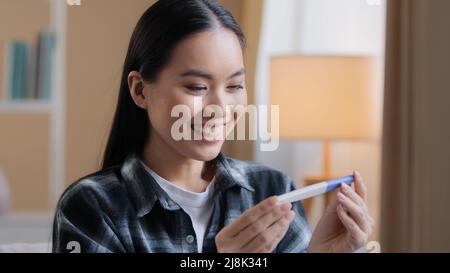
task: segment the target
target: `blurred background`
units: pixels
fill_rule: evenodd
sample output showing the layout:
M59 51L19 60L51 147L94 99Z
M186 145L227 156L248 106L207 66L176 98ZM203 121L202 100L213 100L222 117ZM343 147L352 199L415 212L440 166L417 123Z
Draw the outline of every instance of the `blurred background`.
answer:
M447 170L450 160L449 102L450 38L448 33L450 4L444 0L220 0L222 4L234 15L247 36L248 44L245 54L249 103L259 105L280 105L280 145L276 151L261 151L261 141L230 141L224 147L224 153L232 157L259 162L284 171L294 179L298 187L359 170L369 190L368 204L377 224L371 240L380 243L381 251L421 252L450 251L450 200L450 177ZM131 33L140 16L155 0L86 0L76 1L54 0L0 0L0 134L0 245L25 243L28 251L48 251L51 238L51 224L55 205L62 191L77 179L98 169L116 103L121 71ZM308 200L305 204L311 226L315 226L329 200L329 195Z

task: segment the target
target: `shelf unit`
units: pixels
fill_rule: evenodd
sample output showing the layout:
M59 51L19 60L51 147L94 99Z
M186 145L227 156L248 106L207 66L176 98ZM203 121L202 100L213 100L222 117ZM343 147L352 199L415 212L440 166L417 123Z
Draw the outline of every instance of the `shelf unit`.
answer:
M24 101L0 101L0 113L50 113L51 111L51 102L44 100L26 100Z
M49 168L48 172L49 182L48 180L50 204L54 208L64 188L65 172L65 86L66 64L66 32L67 4L66 0L41 0L42 2L46 1L49 5L50 24L49 29L53 31L56 37L55 50L53 69L51 100L32 100L34 99L18 100L0 99L0 115L5 114L48 114L49 118L49 160L48 164Z
M53 84L53 91L51 103L52 114L50 116L50 160L49 164L50 190L50 200L51 204L56 205L60 196L64 189L65 173L65 106L66 62L67 4L65 0L51 0L51 26L55 32L57 39L56 45Z

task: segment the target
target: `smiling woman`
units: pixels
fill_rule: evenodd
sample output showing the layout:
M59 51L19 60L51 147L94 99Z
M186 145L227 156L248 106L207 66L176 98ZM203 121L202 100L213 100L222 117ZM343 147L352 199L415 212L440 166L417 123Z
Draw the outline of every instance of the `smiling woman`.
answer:
M131 88L131 92L126 91L132 98L134 103L148 113L148 118L152 128L149 135L150 141L145 149L149 151L159 150L165 154L169 154L168 149L177 150L182 156L202 161L208 161L214 159L221 150L223 141L213 143L205 141L175 141L171 133L171 128L176 119L171 117L172 109L178 105L187 106L194 115L191 120L194 125L194 118L198 113L194 111L204 109L194 109L194 99L198 97L202 98L204 105L217 105L224 109L226 105L246 105L246 99L243 57L242 52L243 39L239 40L237 35L232 30L220 26L218 22L211 20L211 29L190 35L176 45L166 65L157 75L157 80L152 81L150 77L142 77L147 73L143 67L142 72L132 71L128 77L128 84ZM151 159L144 155L144 159L148 165L152 165ZM203 119L202 124L206 123L207 119Z
M124 65L117 106L101 170L81 179L68 188L59 200L54 222L53 252L68 252L75 241L81 252L290 252L321 251L353 251L364 244L371 227L371 220L365 204L365 188L360 177L355 174L355 190L343 186L340 198L336 199L313 238L301 203L281 204L276 196L295 189L293 182L286 174L268 167L225 157L220 151L225 140L211 141L203 137L199 139L175 139L170 129L177 120L170 115L174 108L181 105L189 109L191 113L188 130L198 132L197 126L213 121L217 124L235 125L240 116L214 116L202 115L208 105L215 105L223 109L226 105L246 106L247 100L243 54L246 39L231 14L213 0L164 0L156 3L143 14L133 33ZM202 99L202 108L195 107L195 100Z

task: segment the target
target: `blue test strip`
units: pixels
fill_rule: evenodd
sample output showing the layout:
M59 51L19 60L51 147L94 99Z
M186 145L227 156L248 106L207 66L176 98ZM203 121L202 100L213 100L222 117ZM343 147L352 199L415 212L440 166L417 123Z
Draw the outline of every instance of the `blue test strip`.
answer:
M354 176L352 175L348 175L350 176L347 176L326 181L327 185L327 187L326 192L331 191L340 187L342 185L340 184L345 184L349 185L353 183L354 181Z
M286 193L282 195L278 196L278 200L283 203L294 202L320 195L338 188L343 184L349 185L353 183L354 179L353 174L348 176L342 177L314 184L297 190Z

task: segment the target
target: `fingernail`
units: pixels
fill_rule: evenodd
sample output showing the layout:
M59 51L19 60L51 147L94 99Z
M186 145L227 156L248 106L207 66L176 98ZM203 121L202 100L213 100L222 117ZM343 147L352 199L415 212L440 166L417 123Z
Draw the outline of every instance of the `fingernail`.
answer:
M289 211L292 205L289 203L285 203L281 205L280 208L281 211Z
M289 211L285 216L286 219L290 221L292 221L295 217L295 213L293 211Z

